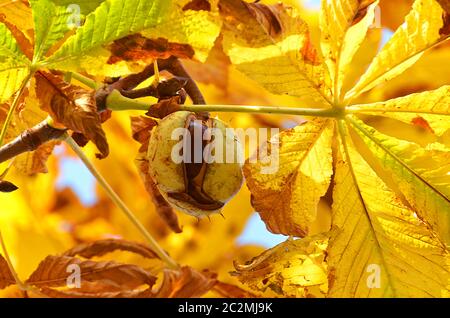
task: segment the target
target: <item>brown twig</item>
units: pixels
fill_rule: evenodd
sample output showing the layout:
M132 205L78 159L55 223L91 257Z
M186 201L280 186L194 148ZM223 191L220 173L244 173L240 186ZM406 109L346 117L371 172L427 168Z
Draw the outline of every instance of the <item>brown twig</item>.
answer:
M204 97L196 83L191 77L182 64L178 59L174 59L170 64L167 70L172 74L179 77L187 79L187 82L185 86L185 89L188 95L191 99L193 103L198 105L202 105L206 104Z
M49 141L54 140L59 138L63 135L66 130L57 129L49 126L46 120L25 131L19 136L7 144L0 148L0 163L6 161L26 152L34 151L40 146Z

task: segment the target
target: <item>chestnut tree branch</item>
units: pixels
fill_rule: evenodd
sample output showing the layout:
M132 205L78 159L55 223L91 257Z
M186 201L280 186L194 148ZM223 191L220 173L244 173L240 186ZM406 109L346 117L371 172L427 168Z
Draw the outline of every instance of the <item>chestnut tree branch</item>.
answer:
M33 127L25 131L19 136L7 144L0 148L0 163L6 161L26 152L34 151L40 146L49 141L58 139L64 134L66 130L57 129L50 126L47 120L45 120Z

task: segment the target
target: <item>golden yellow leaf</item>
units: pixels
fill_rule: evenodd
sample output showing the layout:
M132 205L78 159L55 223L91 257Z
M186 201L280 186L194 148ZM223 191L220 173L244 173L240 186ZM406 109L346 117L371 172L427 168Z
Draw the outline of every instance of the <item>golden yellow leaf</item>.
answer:
M329 244L327 261L329 267L330 289L329 297L448 297L450 285L450 256L446 248L427 225L414 214L376 174L356 150L347 136L346 128L341 125L341 139L338 154L333 197L333 228Z
M276 94L287 94L309 100L313 99L321 105L329 104L330 90L328 86L328 76L318 54L311 44L308 28L305 22L299 18L298 14L294 9L281 4L269 6L247 3L241 0L221 0L219 4L224 21L224 49L237 69L260 84L269 91Z
M350 68L350 63L364 40L369 27L373 24L375 16L375 10L378 5L378 1L372 0L322 0L322 8L320 26L322 31L321 36L321 46L325 61L328 67L333 85L333 93L335 97L340 97L345 76Z
M243 170L252 194L252 204L256 211L260 213L261 217L271 232L303 237L309 233L311 224L315 221L317 214L317 207L320 199L326 192L329 186L332 173L332 158L331 147L334 130L334 123L329 120L316 119L281 133L278 139L269 143L258 152L264 154L255 164L248 160Z
M445 244L450 245L450 219L449 215L450 207L450 150L442 146L433 147L432 145L425 149L414 143L393 138L380 133L371 127L355 119L350 119L354 129L366 144L375 157L379 160L383 167L391 173L408 202L414 209L422 220L431 226Z
M349 98L356 96L376 86L397 76L418 61L418 60L426 50L447 39L450 35L448 28L448 12L445 12L436 0L416 0L410 13L405 19L405 23L400 26L389 41L375 58L369 68L356 85L346 97Z
M356 109L365 113L393 118L411 124L422 124L423 121L437 136L441 136L447 132L450 128L450 119L448 116L450 112L450 86L444 86L436 90L418 93L395 99L387 100L389 101L350 107L347 109Z
M328 237L324 235L319 235L297 240L288 240L265 252L244 265L236 265L236 274L240 281L254 289L272 296L303 297L325 297L328 290L327 269L326 260L326 251L328 243Z

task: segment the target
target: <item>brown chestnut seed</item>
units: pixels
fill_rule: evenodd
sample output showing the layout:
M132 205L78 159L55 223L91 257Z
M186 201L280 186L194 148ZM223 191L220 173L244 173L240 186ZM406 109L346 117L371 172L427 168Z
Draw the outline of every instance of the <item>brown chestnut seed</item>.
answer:
M218 119L212 118L205 119L193 113L184 111L179 111L169 115L160 121L152 132L148 149L149 171L162 194L172 206L192 216L201 217L220 212L224 206L240 189L243 183L242 166L242 148L236 136L230 131L225 123Z

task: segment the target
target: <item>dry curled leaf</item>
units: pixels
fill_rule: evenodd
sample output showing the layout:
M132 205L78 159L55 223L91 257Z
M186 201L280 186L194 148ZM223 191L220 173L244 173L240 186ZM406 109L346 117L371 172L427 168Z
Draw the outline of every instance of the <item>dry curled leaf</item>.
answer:
M136 117L130 117L131 123L131 127L132 135L133 139L140 143L142 145L138 152L146 152L148 148L148 143L150 138L151 130L157 125L157 121L151 118L144 116L140 116Z
M146 115L157 118L163 118L169 115L170 114L180 110L180 96L175 96L165 99L163 99L155 105L151 106L149 110L146 114Z
M161 194L154 181L149 173L149 163L146 157L146 152L140 152L135 160L135 163L138 169L138 171L144 183L145 187L147 191L150 195L152 199L156 209L157 214L160 216L169 227L170 229L176 233L181 233L182 230L179 224L178 218L174 210L166 200Z
M47 296L51 298L144 298L139 296L142 296L142 291L138 290L114 291L92 292L86 292L80 289L60 290L45 287L41 289L40 288L40 292Z
M130 289L118 291L114 290L110 291L104 290L95 290L95 286L89 290L83 289L58 290L46 287L40 290L49 297L58 298L147 298L197 298L202 296L213 288L216 283L216 275L206 271L200 272L188 267L183 267L178 270L165 270L161 286L155 291L151 287L144 290L134 289Z
M14 162L14 166L21 171L31 176L40 173L48 173L47 162L54 150L55 146L59 145L61 143L58 141L50 141L40 146L34 151L25 155L17 157Z
M77 258L68 256L48 256L41 262L36 270L31 275L25 283L39 287L57 287L66 286L68 277L70 276L74 268L78 266L81 279L81 285L84 281L95 282L93 281L104 283L118 288L133 289L143 285L147 285L151 286L155 283L156 278L148 272L135 265L117 263L112 261L103 262L83 261Z
M7 263L7 262L1 254L0 257L0 290L5 288L16 283L14 277L11 272Z
M202 11L200 10L207 11L211 11L211 5L209 1L207 0L193 0L184 5L183 10L184 11L189 10Z
M126 61L143 61L149 63L155 59L166 59L172 56L189 59L193 58L195 51L190 45L170 42L164 38L150 39L146 38L139 34L133 34L119 40L114 41L114 43L110 45L109 50L111 51L111 55L108 61L109 64L114 64L123 60Z
M162 284L154 296L157 298L196 298L200 297L213 288L216 283L216 277L217 275L208 271L204 271L200 272L189 267L185 266L178 270L165 270Z
M40 71L35 74L37 96L41 103L41 107L48 112L57 123L75 132L82 133L95 144L100 152L97 156L99 158L105 158L109 153L109 146L104 132L101 126L101 119L97 111L93 94L79 87L66 83L59 77L53 74L46 72Z
M143 257L152 259L158 257L150 248L143 244L125 240L119 239L106 239L104 240L100 240L90 243L80 244L73 248L63 253L64 256L80 256L89 259L95 257L99 257L117 250L131 252L143 256Z

